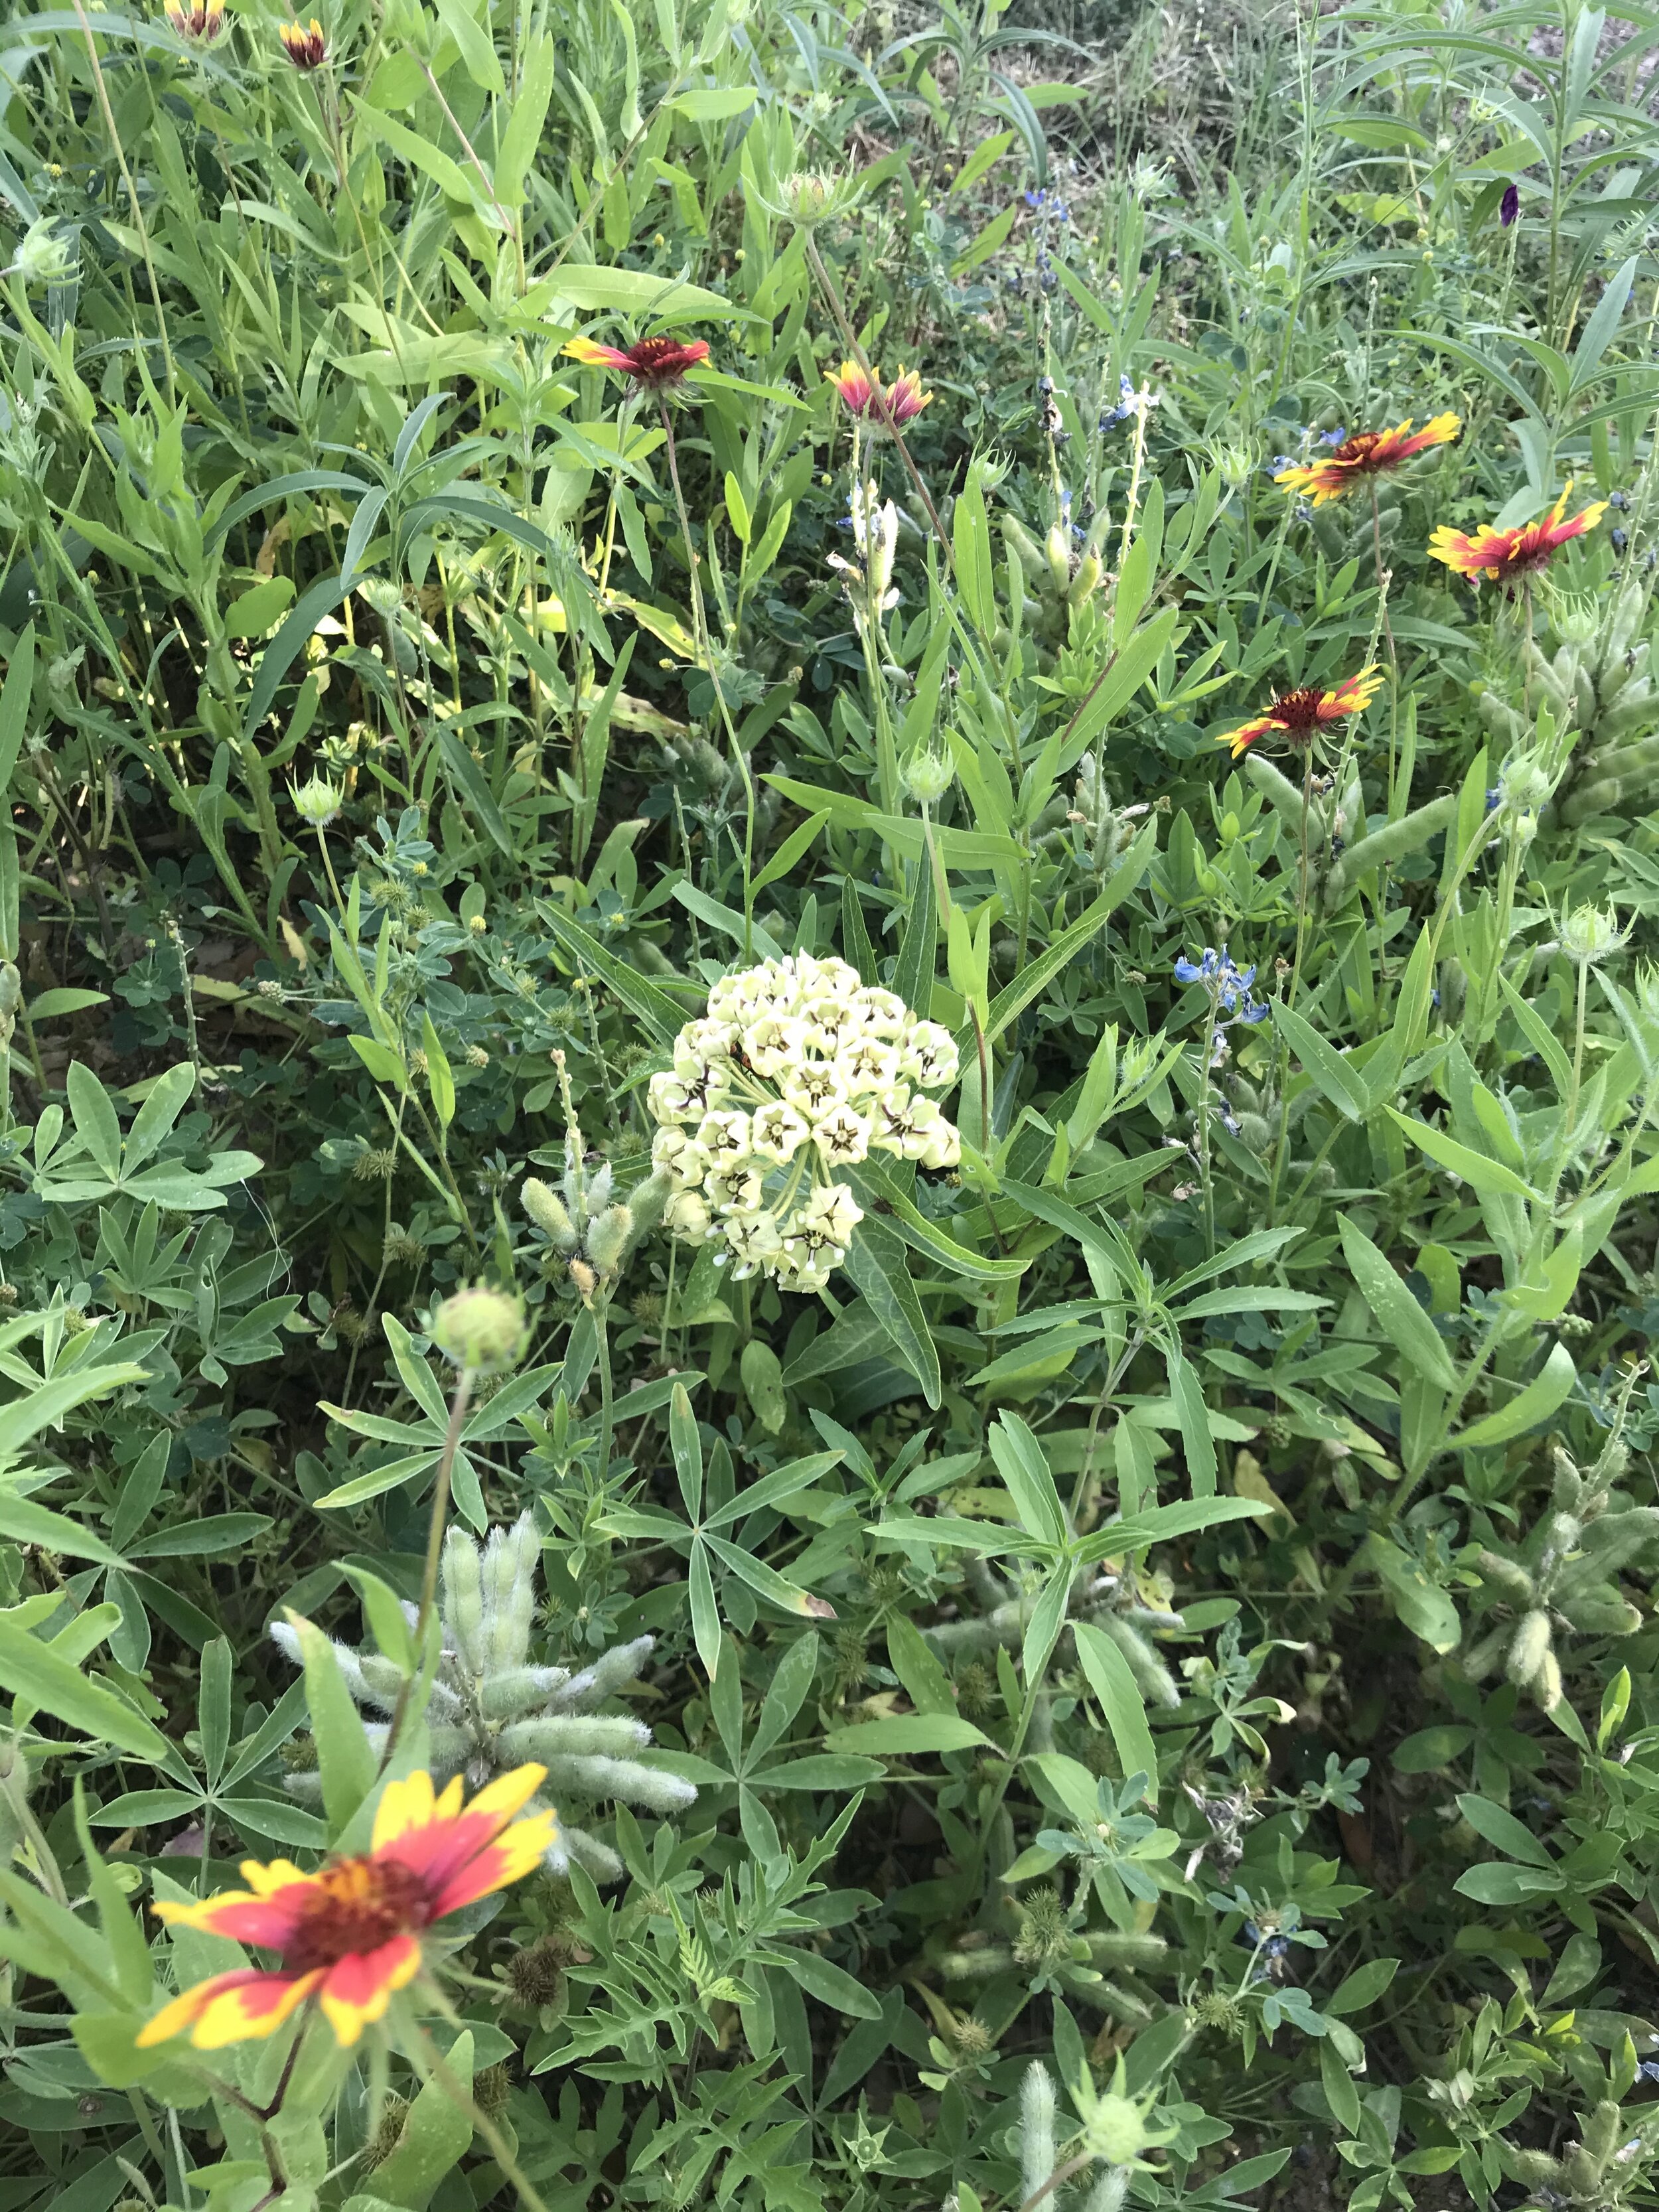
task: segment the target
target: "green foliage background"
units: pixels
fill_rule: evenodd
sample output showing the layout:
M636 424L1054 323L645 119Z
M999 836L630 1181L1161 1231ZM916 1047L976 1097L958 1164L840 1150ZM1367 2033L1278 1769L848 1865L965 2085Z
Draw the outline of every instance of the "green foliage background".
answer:
M1 1015L11 1071L0 1151L0 2207L186 2209L987 2206L1637 2206L1654 2201L1659 2069L1653 1334L1659 1182L1659 708L1652 692L1657 22L1643 6L871 9L759 0L343 0L316 71L292 67L262 0L178 20L73 1L0 24ZM531 1662L577 1668L649 1638L595 1696L654 1742L583 1811L594 1858L530 1879L460 1930L451 2015L297 2086L269 2126L137 2027L200 1963L141 1908L233 1881L236 1861L360 1843L382 1747L347 1692L427 1680L398 1601L418 1596L440 1468L459 1529L532 1521ZM820 1297L784 1294L645 1227L598 1270L525 1210L526 1179L649 1175L646 1086L720 975L790 950L842 957L958 1038L959 1171L872 1170L849 1261ZM904 435L860 448L895 517L896 605L878 629L847 577L853 441L827 372L857 349L933 395ZM1608 511L1512 598L1428 560L1431 530L1530 521L1569 483ZM458 1424L430 1315L479 1279L526 1299L528 1340ZM1272 481L1340 438L1455 410L1462 439L1316 512ZM1276 693L1329 688L1376 661L1383 688L1314 754L1213 744ZM710 359L663 409L563 352L574 335L706 340ZM1265 1018L1205 982L1205 948L1235 961ZM281 2054L249 2045L240 2092L269 2098Z

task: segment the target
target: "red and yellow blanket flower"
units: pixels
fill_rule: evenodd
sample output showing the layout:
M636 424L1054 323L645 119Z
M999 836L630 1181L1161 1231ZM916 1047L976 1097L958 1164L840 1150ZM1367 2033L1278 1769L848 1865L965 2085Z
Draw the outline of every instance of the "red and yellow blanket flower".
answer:
M880 426L900 427L916 417L932 401L933 395L923 390L919 372L902 367L893 384L884 386L878 368L868 373L849 360L836 371L825 371L825 378L834 385L843 403L856 418L869 420Z
M1220 735L1217 741L1229 745L1237 760L1261 736L1272 734L1282 737L1294 750L1306 748L1328 726L1366 708L1384 680L1375 663L1328 690L1308 686L1279 696L1249 721Z
M605 345L581 336L564 346L564 354L586 366L605 368L629 377L637 387L656 392L681 382L688 372L708 358L711 349L705 340L681 342L662 334L638 341L633 347L625 349Z
M1304 465L1289 467L1277 473L1273 480L1288 489L1310 494L1316 507L1348 495L1369 479L1390 471L1420 453L1455 440L1462 427L1460 416L1449 411L1437 416L1414 432L1410 419L1388 431L1359 433L1346 438L1328 454Z
M1517 528L1504 529L1484 524L1472 537L1443 526L1433 533L1428 550L1431 556L1478 583L1482 577L1506 585L1547 566L1555 550L1562 544L1595 528L1607 509L1607 501L1595 501L1570 520L1565 519L1566 504L1573 487L1570 479L1548 516Z
M411 1982L423 1966L422 1936L446 1916L520 1879L538 1863L557 1837L556 1815L550 1810L517 1819L545 1778L545 1767L530 1763L495 1779L465 1806L459 1777L437 1795L426 1771L389 1784L380 1798L368 1855L335 1859L309 1875L286 1861L242 1863L246 1887L186 1905L162 1902L155 1908L164 1921L274 1951L282 1961L276 1969L245 1968L222 1973L181 1993L147 2023L137 2041L149 2047L187 2033L193 2046L205 2051L270 2035L313 1996L342 2046L354 2045L365 2026L383 2017L392 1994Z

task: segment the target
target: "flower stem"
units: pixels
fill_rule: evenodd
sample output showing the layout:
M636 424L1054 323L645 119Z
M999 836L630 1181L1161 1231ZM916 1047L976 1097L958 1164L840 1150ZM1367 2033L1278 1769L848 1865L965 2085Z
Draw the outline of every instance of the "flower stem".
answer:
M453 1394L446 1434L435 1475L419 1607L414 1633L416 1668L422 1664L436 1598L452 1486L453 1470L476 1377L473 1369L462 1368ZM406 1716L412 1679L407 1676L400 1686L381 1759L381 1771L388 1770Z

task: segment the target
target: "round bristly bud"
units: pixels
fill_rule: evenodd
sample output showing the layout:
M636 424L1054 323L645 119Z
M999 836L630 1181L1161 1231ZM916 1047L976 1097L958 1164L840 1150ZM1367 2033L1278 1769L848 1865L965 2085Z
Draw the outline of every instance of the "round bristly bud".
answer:
M532 1945L511 1954L505 1965L506 1979L514 1999L527 2008L535 2009L557 2002L564 1992L566 1947L556 1938L544 1936Z
M301 786L290 786L290 799L297 815L312 829L319 830L331 825L340 815L343 800L343 787L324 776L313 775Z
M15 249L9 273L15 275L26 289L61 283L70 272L72 259L68 242L58 234L52 220L42 218L31 224Z
M1559 938L1561 950L1573 963L1584 967L1599 964L1623 945L1630 933L1620 931L1614 909L1599 909L1587 903L1570 912L1561 924Z
M515 1364L527 1333L523 1303L512 1293L480 1285L455 1292L441 1305L431 1322L431 1336L440 1351L457 1366L477 1374L496 1373Z
M955 768L947 753L927 744L917 746L903 763L900 775L907 793L918 805L931 805L941 799L955 780Z

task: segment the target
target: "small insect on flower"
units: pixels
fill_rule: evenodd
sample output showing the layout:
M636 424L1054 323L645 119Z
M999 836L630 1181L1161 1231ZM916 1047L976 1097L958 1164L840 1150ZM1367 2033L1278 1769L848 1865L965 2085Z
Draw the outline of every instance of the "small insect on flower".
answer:
M326 57L326 40L320 22L313 17L306 27L296 21L279 25L279 36L289 60L298 69L309 72L321 67Z
M1384 680L1374 664L1329 690L1305 686L1276 697L1266 708L1243 725L1220 734L1217 742L1229 745L1236 760L1262 735L1275 734L1298 750L1313 743L1324 729L1368 706Z
M1595 501L1570 520L1564 518L1573 484L1570 479L1548 516L1518 528L1501 529L1486 524L1471 537L1443 526L1434 532L1428 549L1430 555L1478 584L1482 576L1510 588L1516 580L1547 568L1558 547L1595 527L1607 508L1607 501Z
M919 373L902 367L892 386L884 386L878 369L866 373L852 361L846 361L837 371L825 373L826 380L833 384L851 414L880 427L897 428L915 419L932 402L933 393L923 391Z
M242 1863L246 1891L222 1893L196 1904L158 1903L157 1915L168 1923L274 1951L282 1960L278 1969L239 1968L194 1985L167 2003L139 2033L138 2044L148 2048L187 2033L193 2046L206 2051L270 2035L313 1996L343 2047L356 2045L364 2027L383 2018L393 1993L409 1985L425 1964L422 1939L436 1923L479 1899L511 1885L538 1867L557 1836L556 1817L550 1811L517 1819L545 1778L545 1767L531 1763L500 1777L463 1807L463 1783L458 1777L437 1796L428 1772L388 1784L379 1804L368 1854L332 1860L309 1875L286 1861Z
M1391 430L1361 433L1346 437L1326 457L1279 471L1274 481L1292 491L1310 493L1315 507L1347 495L1374 477L1390 472L1425 450L1451 442L1462 430L1461 417L1448 411L1430 421L1415 432L1409 419Z
M708 359L711 349L706 341L696 340L683 343L663 334L638 341L633 347L625 349L604 345L584 337L573 339L563 348L564 354L586 366L608 368L629 378L637 389L656 392L680 384L690 370Z
M189 8L170 3L166 9L167 20L176 33L186 40L212 43L224 29L223 0L195 0Z

